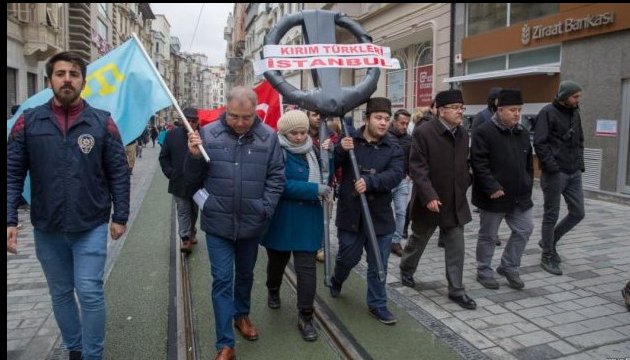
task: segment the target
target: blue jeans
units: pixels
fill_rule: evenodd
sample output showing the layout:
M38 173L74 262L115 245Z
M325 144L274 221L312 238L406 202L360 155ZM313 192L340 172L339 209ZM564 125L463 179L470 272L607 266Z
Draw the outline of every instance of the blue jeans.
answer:
M378 272L374 255L367 236L362 232L354 232L339 230L338 234L339 246L334 272L334 279L342 284L348 277L352 268L358 264L362 255L363 248L367 249L366 250L368 266L367 277L367 303L369 308L373 308L386 307L387 303L386 284L386 280L378 281ZM377 240L381 257L384 267L385 275L387 272L387 267L391 244L392 234L385 235L377 235Z
M406 218L406 214L407 206L409 202L410 186L410 180L406 178L401 181L399 185L392 190L392 196L393 200L395 217L396 227L395 233L393 235L392 239L392 243L400 243L402 239L402 235L405 229L404 227Z
M259 238L233 240L206 233L206 239L213 280L212 287L212 299L215 318L216 346L217 350L227 347L235 347L235 339L233 325L233 320L249 315L250 309L251 292L253 284L254 273L253 272L257 258Z
M107 254L108 224L105 223L89 231L78 233L46 232L35 229L34 233L36 256L41 264L48 283L54 314L62 335L64 345L69 350L82 350L84 359L102 359L104 350L106 318L106 311L103 286L104 282L103 278ZM80 305L80 310L77 304L75 297L75 289Z
M564 235L579 223L583 219L585 215L582 182L582 174L579 170L572 174L566 174L562 172L551 174L543 172L541 176L540 184L543 192L544 202L544 212L541 231L543 250L543 257L549 257L556 250L556 244L560 239ZM556 226L559 216L561 195L563 196L567 205L568 213Z

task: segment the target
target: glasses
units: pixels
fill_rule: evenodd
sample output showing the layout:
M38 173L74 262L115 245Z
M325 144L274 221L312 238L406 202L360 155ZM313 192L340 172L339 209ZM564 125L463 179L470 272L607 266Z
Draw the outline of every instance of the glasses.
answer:
M466 107L465 106L451 105L446 105L442 107L444 108L456 111L465 111L466 109Z

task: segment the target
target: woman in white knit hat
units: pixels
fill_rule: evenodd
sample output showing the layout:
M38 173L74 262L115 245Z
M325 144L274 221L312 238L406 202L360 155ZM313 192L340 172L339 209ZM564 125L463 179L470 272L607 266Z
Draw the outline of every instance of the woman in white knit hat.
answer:
M315 341L318 335L313 323L313 306L316 289L316 252L320 248L323 231L323 222L322 199L330 195L331 189L327 184L329 179L322 179L321 167L313 147L312 139L308 134L309 121L305 112L294 110L285 113L277 122L279 143L284 154L286 178L285 188L276 209L267 233L260 243L266 247L268 256L267 274L268 306L273 309L278 309L281 305L279 292L285 267L293 252L294 266L297 276L297 306L299 311L298 326L304 341ZM331 145L328 139L324 144L325 149Z

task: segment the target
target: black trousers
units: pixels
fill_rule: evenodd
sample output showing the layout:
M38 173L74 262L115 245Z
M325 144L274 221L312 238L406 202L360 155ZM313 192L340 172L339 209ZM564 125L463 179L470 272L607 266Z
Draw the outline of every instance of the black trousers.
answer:
M267 268L267 278L266 285L269 290L279 290L282 283L282 279L285 268L289 260L291 253L293 253L294 267L297 278L297 298L298 302L297 306L299 311L312 311L313 307L316 290L316 252L290 251L279 251L267 248L268 261Z

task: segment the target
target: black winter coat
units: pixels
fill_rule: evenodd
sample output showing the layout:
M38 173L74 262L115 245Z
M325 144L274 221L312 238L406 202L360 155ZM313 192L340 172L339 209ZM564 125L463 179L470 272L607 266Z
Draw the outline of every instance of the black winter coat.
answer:
M392 137L386 135L378 143L369 143L363 136L364 126L353 133L354 145L354 151L359 169L361 178L365 179L367 187L365 194L376 234L381 235L392 234L395 230L395 222L392 207L392 196L391 191L404 179L404 155L400 147ZM341 230L356 232L363 231L363 219L359 194L354 189L355 178L348 152L339 145L335 147L335 165L342 167L343 176L341 181L337 206L336 226Z
M169 179L168 192L176 196L184 198L191 198L194 193L201 187L201 183L193 184L184 176L184 161L188 152L188 141L187 130L183 127L176 127L167 133L159 155L159 162L163 173Z
M539 113L536 119L535 127L534 146L536 153L543 171L549 173L554 173L561 171L567 174L572 174L579 170L584 171L584 139L579 110L567 108L555 101L545 106Z
M498 124L493 119L477 127L472 140L471 153L471 164L473 171L473 180L472 203L481 209L493 212L510 213L516 208L527 210L533 206L532 198L533 172L532 149L530 142L529 132L519 124L512 130ZM501 189L506 195L492 200L490 195Z

